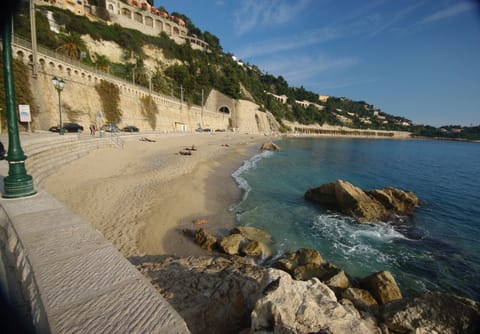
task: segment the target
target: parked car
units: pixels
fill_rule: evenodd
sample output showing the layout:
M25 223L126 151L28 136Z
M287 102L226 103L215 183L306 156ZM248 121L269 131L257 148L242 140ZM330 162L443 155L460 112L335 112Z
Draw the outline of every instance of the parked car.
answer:
M64 130L64 132L81 132L84 130L83 126L80 125L76 123L63 123L62 126ZM60 130L60 126L58 125L59 126L54 126L50 127L49 131L55 132L59 132Z
M114 124L110 124L104 124L100 129L101 131L112 132L118 132L120 131L118 127Z
M125 126L122 130L124 132L139 132L139 128L135 126L131 125L127 125L129 126Z

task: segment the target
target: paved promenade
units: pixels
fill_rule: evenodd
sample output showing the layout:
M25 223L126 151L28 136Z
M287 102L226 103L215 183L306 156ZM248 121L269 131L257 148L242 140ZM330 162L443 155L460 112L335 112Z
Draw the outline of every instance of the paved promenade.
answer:
M184 321L180 316L136 269L96 230L42 189L35 189L39 192L32 197L17 199L0 199L0 226L5 232L3 252L10 253L3 256L14 260L16 273L30 310L35 331L41 333L188 333L189 331ZM3 193L3 177L8 175L8 162L0 161L0 189ZM22 146L28 156L25 143L35 137L27 139L21 138ZM3 134L0 138L7 148Z

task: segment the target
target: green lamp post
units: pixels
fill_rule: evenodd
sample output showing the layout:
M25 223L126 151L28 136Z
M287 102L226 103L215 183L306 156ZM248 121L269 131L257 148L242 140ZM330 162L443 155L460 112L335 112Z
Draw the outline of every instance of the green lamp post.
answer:
M3 59L4 67L5 97L6 101L7 115L8 138L9 140L7 156L7 160L9 164L9 169L8 176L4 178L4 189L3 198L19 198L33 195L37 192L34 190L32 177L26 173L25 164L26 156L23 151L20 144L18 124L18 116L16 110L16 99L14 83L14 78L11 43L12 25L12 17L10 16L3 22L2 33Z
M62 121L62 117L61 98L61 93L63 89L65 84L64 80L55 76L52 78L52 82L54 86L58 93L59 105L59 124L60 128L59 129L59 133L60 135L64 135L64 130Z

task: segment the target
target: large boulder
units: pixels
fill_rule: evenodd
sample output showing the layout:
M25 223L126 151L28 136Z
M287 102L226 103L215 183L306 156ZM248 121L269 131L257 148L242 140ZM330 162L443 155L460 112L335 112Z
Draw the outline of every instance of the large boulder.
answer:
M413 193L390 187L375 190L365 191L345 181L337 180L336 182L324 184L317 188L308 189L304 196L306 199L312 201L324 207L341 212L354 218L360 222L373 222L390 220L398 214L410 214L418 203L418 199Z
M390 210L400 214L408 214L412 212L415 207L419 205L419 201L417 196L411 192L404 191L391 187L386 187L382 189L376 189L365 192L370 196L374 198L378 201L388 210Z
M278 259L274 265L276 268L284 270L291 273L295 268L302 265L313 264L317 264L319 265L325 262L322 257L318 250L305 248L301 248L295 251L289 252L284 254Z
M323 282L328 280L339 273L341 270L333 264L329 263L318 264L312 263L307 264L299 266L294 269L292 273L292 278L299 280L309 280L314 277L318 278L319 280Z
M265 144L264 142L260 148L261 151L266 151L264 150L273 151L279 151L282 149L279 146L272 142L266 142Z
M262 258L263 259L267 257L271 256L271 251L268 246L261 242L259 241L253 240L246 243L242 246L241 247L241 254L245 255L246 256Z
M368 309L368 308L377 306L378 304L369 291L362 289L350 287L351 288L348 288L343 292L342 297L347 299L353 302L355 306L356 306L363 309Z
M204 249L209 250L207 251L212 251L215 246L217 242L217 241L216 237L207 229L201 228L197 230L196 229L194 236L195 243L197 244Z
M221 250L227 254L232 255L237 255L239 251L241 243L244 239L242 235L240 234L232 234L222 238L219 244Z
M186 322L192 334L215 333L238 333L245 329L250 327L250 315L258 298L262 293L261 283L266 269L249 263L252 262L240 257L225 258L204 256L179 258L171 256L156 257L147 257L139 267L162 295L179 313Z
M364 288L370 292L375 299L379 304L386 304L392 301L402 299L402 295L400 290L392 274L388 271L383 271L381 272L375 273L363 279L360 284Z
M333 288L340 289L346 289L351 285L350 280L346 274L342 269L335 274L329 278L327 279L322 280L326 285L333 289Z
M413 297L387 304L382 312L382 316L387 327L393 331L400 333L430 333L453 334L467 334L480 333L480 304L472 300L448 294L435 292L429 292L417 297Z
M295 281L285 272L273 269L269 269L262 282L264 296L257 301L251 315L251 333L311 333L343 333L362 334L379 332L364 321L356 310L345 307L338 302L332 290L315 278L308 281Z
M271 244L272 242L272 237L266 232L258 228L250 226L240 226L233 228L230 234L239 234L243 235L246 239L253 241L257 241L261 242L265 244Z

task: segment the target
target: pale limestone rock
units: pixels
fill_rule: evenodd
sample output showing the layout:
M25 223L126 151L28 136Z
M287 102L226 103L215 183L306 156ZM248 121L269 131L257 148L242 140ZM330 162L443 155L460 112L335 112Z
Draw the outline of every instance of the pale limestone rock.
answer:
M209 251L212 251L217 242L217 241L216 237L207 229L201 228L195 231L194 239L196 244Z
M250 241L243 246L241 248L241 253L242 253L247 256L265 258L271 255L271 251L268 246L267 247L264 243L255 240L251 241Z
M282 149L279 146L272 142L267 142L269 143L263 143L261 147L260 148L261 151L266 151L264 150L273 151L279 151Z
M264 331L279 333L300 333L317 332L322 329L327 329L332 333L343 333L360 334L375 333L360 317L358 312L344 307L338 302L332 290L315 278L308 281L295 281L285 272L274 269L268 269L260 286L266 286L271 282L280 278L278 288L270 291L262 298L258 300L252 313L252 332L257 333Z
M342 297L347 299L353 302L354 304L355 305L364 309L367 309L374 306L377 306L378 304L369 291L363 289L355 288L348 288L343 292Z
M349 287L350 285L350 281L349 279L343 270L342 270L338 272L338 273L331 277L323 281L325 284L331 288L336 288L345 289Z
M250 327L250 314L256 301L261 294L261 283L265 270L240 257L229 259L222 257L206 257L208 256L178 258L171 256L163 256L158 258L147 257L139 268L149 279L186 322L192 334L219 333L237 333L246 328Z
M249 226L239 226L234 228L233 228L230 234L235 234L235 233L243 235L246 239L250 240L254 241L253 240L261 242L268 244L272 243L272 237L266 232L258 228Z
M324 263L324 261L319 251L314 249L303 248L299 248L295 253L295 254L294 258L297 263L297 265L316 264L320 264Z
M293 270L292 275L295 279L300 280L308 280L314 277L318 278L319 280L324 281L328 280L339 273L340 269L334 265L330 263L316 264L318 263L309 263L305 265L300 265Z
M123 48L119 46L116 42L103 40L95 40L89 35L82 35L81 38L84 43L89 51L90 55L95 58L95 54L98 54L104 56L110 61L116 63L125 63L124 54L125 52Z
M324 184L317 188L309 189L305 194L305 198L327 208L339 211L354 218L360 222L374 222L392 220L397 215L411 214L414 208L418 206L419 200L413 193L390 187L380 189L365 191L345 181L339 180L335 182Z
M361 281L361 286L369 291L379 304L385 304L392 301L402 299L402 295L400 290L392 274L388 271L384 271L375 273L365 278Z
M299 266L306 265L319 265L325 262L324 261L319 251L314 249L301 248L296 251L286 253L277 260L274 267L290 272L288 273L293 273L293 270Z
M419 200L413 192L408 192L400 190L395 188L389 187L384 187L386 188L371 190L366 192L368 195L373 197L385 206L387 210L392 210L397 213L402 214L407 214L411 213L414 208L419 205Z
M243 240L244 239L242 235L238 234L234 234L223 237L219 244L219 245L223 252L230 255L237 255L239 251L240 245Z
M480 304L472 300L453 295L442 293L429 292L422 295L390 303L385 306L382 315L387 326L392 330L401 333L418 333L465 334L472 334L480 332Z

